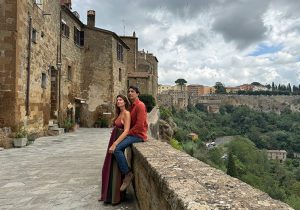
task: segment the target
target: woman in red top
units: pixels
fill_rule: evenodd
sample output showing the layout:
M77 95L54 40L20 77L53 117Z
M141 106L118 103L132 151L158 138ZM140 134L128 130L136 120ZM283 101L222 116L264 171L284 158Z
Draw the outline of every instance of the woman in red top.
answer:
M113 119L114 127L110 139L108 146L106 155L102 170L102 184L101 195L98 201L103 201L106 203L117 204L121 202L125 195L125 192L121 192L120 188L122 184L122 178L124 178L124 175L122 175L115 158L113 153L117 145L124 140L128 133L129 132L131 119L129 109L129 102L125 95L118 95L116 99L117 99L115 107L116 109L116 116L114 120Z

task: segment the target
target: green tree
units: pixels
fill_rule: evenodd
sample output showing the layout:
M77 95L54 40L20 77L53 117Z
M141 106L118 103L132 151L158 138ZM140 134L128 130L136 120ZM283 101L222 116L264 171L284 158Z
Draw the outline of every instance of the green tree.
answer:
M214 87L215 89L215 93L219 94L223 94L226 93L226 89L224 85L220 82L216 82Z
M260 86L262 86L261 83L257 82L252 82L251 85Z
M180 86L181 86L181 90L182 92L182 87L188 82L185 80L186 79L180 78L176 80L175 83Z
M228 155L227 171L227 174L233 177L237 177L237 174L235 162L232 152L231 151Z
M143 102L144 102L145 106L146 106L147 112L151 112L151 111L156 104L155 99L152 95L146 94L141 94L143 95L139 95L139 99Z

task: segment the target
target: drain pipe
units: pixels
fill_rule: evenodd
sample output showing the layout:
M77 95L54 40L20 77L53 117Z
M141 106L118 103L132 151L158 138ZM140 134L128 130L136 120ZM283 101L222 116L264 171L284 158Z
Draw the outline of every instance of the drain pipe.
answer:
M27 64L27 75L26 92L26 100L25 104L26 112L26 116L28 116L30 115L29 104L30 103L29 100L30 81L31 61L31 51L32 33L32 18L33 17L29 16L29 20L28 41L28 47Z
M60 11L59 28L59 51L57 65L59 75L58 88L58 121L59 127L61 127L62 120L61 105L61 80L62 72L61 74L62 64L62 35L61 37L62 31L61 23L62 19L62 10L60 7Z

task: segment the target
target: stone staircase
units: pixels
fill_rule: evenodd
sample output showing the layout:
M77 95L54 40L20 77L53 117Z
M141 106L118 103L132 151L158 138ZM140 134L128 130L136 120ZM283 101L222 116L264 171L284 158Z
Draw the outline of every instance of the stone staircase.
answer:
M59 128L56 120L49 120L48 129L48 135L52 136L59 135L63 134L64 132L64 128Z

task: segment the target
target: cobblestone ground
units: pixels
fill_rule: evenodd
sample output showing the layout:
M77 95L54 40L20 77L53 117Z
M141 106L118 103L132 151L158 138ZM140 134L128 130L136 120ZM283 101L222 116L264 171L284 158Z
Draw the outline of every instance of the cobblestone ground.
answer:
M101 184L101 170L110 134L110 129L81 128L75 132L65 134L58 136L43 137L36 140L33 144L23 148L4 150L0 151L0 209L20 209L24 210L53 209L57 210L72 209L101 209L105 210L114 209L114 210L137 209L137 205L132 187L128 191L126 197L126 201L116 206L107 205L97 201L99 195Z

